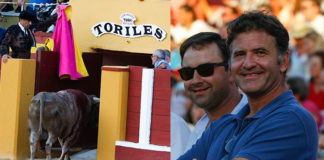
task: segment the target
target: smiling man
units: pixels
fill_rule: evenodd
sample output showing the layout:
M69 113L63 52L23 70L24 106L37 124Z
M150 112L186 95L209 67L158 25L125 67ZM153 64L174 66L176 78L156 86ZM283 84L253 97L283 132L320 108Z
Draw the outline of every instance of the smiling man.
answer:
M225 41L219 34L211 32L202 32L187 39L180 47L180 52L182 59L182 69L179 70L181 76L184 81L184 84L186 92L195 104L197 104L200 108L204 109L206 113L197 123L195 129L191 134L186 145L186 150L190 149L192 145L196 143L197 139L201 137L202 133L206 130L211 122L216 120L227 113L231 113L236 114L243 106L247 104L247 99L245 95L239 93L237 86L235 85L233 77L228 67L229 53L226 47Z
M242 108L238 114L234 115L227 114L211 124L194 146L179 159L184 159L191 160L194 158L201 160L207 159L218 160L260 160L286 159L303 160L315 160L317 156L317 144L318 139L316 123L311 114L302 107L294 97L292 91L287 89L285 83L285 75L289 62L288 42L289 38L287 31L279 21L275 17L259 12L251 12L243 14L231 23L228 28L228 37L227 44L229 48L231 57L230 62L231 69L235 82L248 97L248 105Z

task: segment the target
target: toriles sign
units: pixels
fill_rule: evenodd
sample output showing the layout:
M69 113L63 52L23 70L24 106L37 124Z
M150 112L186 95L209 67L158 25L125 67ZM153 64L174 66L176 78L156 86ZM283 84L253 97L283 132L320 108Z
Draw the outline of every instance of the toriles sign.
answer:
M136 25L133 24L136 19L134 15L130 13L123 13L120 17L120 19L124 22L121 24L117 24L110 22L101 22L95 25L90 29L92 29L92 33L97 37L107 33L114 34L122 37L126 37L135 38L143 36L152 36L156 38L157 40L161 41L166 37L166 33L163 29L158 26L150 24Z

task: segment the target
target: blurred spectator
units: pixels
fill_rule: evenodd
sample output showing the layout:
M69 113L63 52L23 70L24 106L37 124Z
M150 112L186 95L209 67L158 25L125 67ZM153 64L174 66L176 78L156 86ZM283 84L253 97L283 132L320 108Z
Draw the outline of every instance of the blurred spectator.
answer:
M324 22L324 17L322 14L321 16L319 2L316 0L303 0L300 2L301 8L301 12L306 20L314 30L322 36L323 39L324 37L324 28L323 30Z
M14 10L13 5L13 4L0 3L0 9L2 8L1 12L2 10L2 12L6 12L13 11ZM17 5L18 5L16 9L16 12L20 12L21 10L21 4L25 1L23 0L17 0ZM12 0L3 0L0 2L12 2ZM3 7L4 6L6 7Z
M203 117L206 112L196 104L191 101L190 104L189 109L187 115L187 119L188 121L191 125L189 125L189 127L191 126L191 131L192 129L193 131L194 127L199 120Z
M186 0L171 0L170 4L171 12L171 23L172 25L176 25L179 18L178 19L179 11L180 7L186 4Z
M4 37L6 30L5 28L0 27L0 45L2 41L2 40ZM2 23L3 16L0 12L0 23Z
M223 10L222 15L222 25L223 25L230 22L238 17L241 13L240 9L238 8L240 7L233 7L228 5L224 5L222 9Z
M293 92L294 95L299 103L301 103L313 116L316 121L318 128L319 132L320 131L320 127L322 124L322 117L319 109L317 105L312 101L308 99L307 100L308 92L308 87L306 82L303 78L299 77L290 77L289 79L288 77L287 83L289 87Z
M236 4L238 3L224 2L223 0L223 5L219 7L215 10L215 9L213 10L210 8L207 9L207 19L209 23L214 24L218 27L216 28L220 28L225 24L233 20L239 16L242 12L240 6Z
M269 3L270 7L271 5L273 16L274 14L285 27L288 30L290 30L291 26L291 24L295 18L294 12L295 6L295 1L287 0L270 0Z
M3 62L6 62L8 58L16 58L29 59L31 54L30 51L32 46L36 46L36 42L33 34L31 30L29 29L31 25L34 18L32 14L26 11L22 11L19 16L19 24L10 26L7 30L0 46L0 50L2 57ZM12 50L12 53L10 57L9 53L9 46Z
M196 15L196 18L200 20L205 21L206 19L206 10L209 6L208 1L206 0L187 0L187 5L193 8L194 11Z
M170 66L171 70L176 70L180 68L181 66L181 59L179 51L177 44L175 44L173 37L172 35L171 38L171 59Z
M32 26L34 27L36 31L40 31L48 33L52 33L54 32L55 26L57 19L58 13L57 6L55 9L55 6L43 6L45 7L41 7L39 11L38 11L36 15L37 15L38 22ZM69 0L59 0L59 5L68 5Z
M171 112L170 116L171 122L171 145L171 160L175 160L184 152L186 143L191 132L190 131L188 126L185 121L181 117L176 114Z
M187 106L188 106L190 102L188 97L187 96L185 92L184 85L184 83L182 82L177 82L172 88L171 105L171 112L175 113L181 117L185 119L187 114Z
M309 85L309 96L308 98L314 102L319 108L321 111L322 112L324 108L324 91L321 90L321 86L320 75L324 67L324 51L316 51L310 58L310 71L312 79Z
M309 32L312 30L306 23L299 23L299 25L294 25L292 29L290 34L296 44L291 47L290 62L290 66L289 70L287 74L288 77L296 77L294 76L302 77L307 81L309 81L310 77L308 59L308 54L305 53L303 45L303 39L307 34Z
M170 58L170 52L167 50L158 49L154 51L154 54L153 52L151 59L152 57L152 63L154 66L154 68L166 69L170 69L170 64L169 66Z
M229 24L229 23L230 22L226 23L220 28L220 34L222 38L226 39L228 35L227 30L227 28Z
M303 46L304 50L308 55L312 54L316 51L324 51L324 43L323 39L316 31L312 30L310 32L306 34L306 35L303 39Z
M31 4L27 5L27 6L26 10L32 13L36 16L36 14L37 10L41 7L39 5L35 5L35 6ZM44 4L48 3L56 3L56 0L30 0L29 3L42 4L46 5Z
M268 4L264 4L260 5L257 9L257 10L262 11L263 11L268 14L271 15L273 15L273 11L272 7Z
M257 10L259 6L260 6L268 2L268 0L240 0L239 3L240 1L240 5L243 11L246 11Z
M184 40L193 35L200 32L215 32L216 30L205 22L201 20L197 20L196 17L195 13L193 9L193 8L188 5L184 5L180 7L178 18L178 23L175 27L171 26L171 35L173 36L174 40L177 45L182 43Z

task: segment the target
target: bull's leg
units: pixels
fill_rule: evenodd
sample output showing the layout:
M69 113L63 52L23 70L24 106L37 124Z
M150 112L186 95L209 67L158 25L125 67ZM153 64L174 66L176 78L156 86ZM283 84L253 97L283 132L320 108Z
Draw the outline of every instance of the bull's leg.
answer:
M58 137L53 136L53 134L49 132L48 135L48 139L47 139L45 148L46 150L46 160L51 160L51 148L53 143L55 143L55 142L57 138Z
M37 150L39 138L40 137L35 131L31 131L30 136L30 150L31 154L30 159L33 160L34 160L35 154Z
M61 146L62 150L60 158L60 160L63 160L68 158L69 159L68 153L69 149L69 147L67 145L66 140L61 140L62 142Z
M65 152L65 155L61 155L61 157L64 157L64 160L70 160L70 158L68 154L67 155L67 151L66 153L64 148L63 150L64 146L63 139L59 138L58 139L58 140L60 144L62 149L62 153L60 154L64 154Z
M58 140L61 147L62 149L63 147L63 138L62 140L59 136Z
M75 131L73 131L71 136L68 137L63 140L62 153L60 159L60 160L64 160L65 157L65 160L70 160L70 158L68 154L68 152L70 148L76 141L79 135L79 132Z

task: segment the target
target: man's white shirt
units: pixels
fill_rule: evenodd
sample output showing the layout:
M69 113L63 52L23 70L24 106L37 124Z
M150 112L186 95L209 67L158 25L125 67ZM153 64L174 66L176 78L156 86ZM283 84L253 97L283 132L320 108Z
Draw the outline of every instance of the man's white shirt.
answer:
M184 153L190 149L202 135L204 131L205 131L207 126L209 122L209 119L206 113L196 124L194 131L192 131L188 139L187 145L186 145ZM235 107L231 113L232 114L237 114L248 102L247 98L245 94L241 94L242 96L241 100L240 101Z

